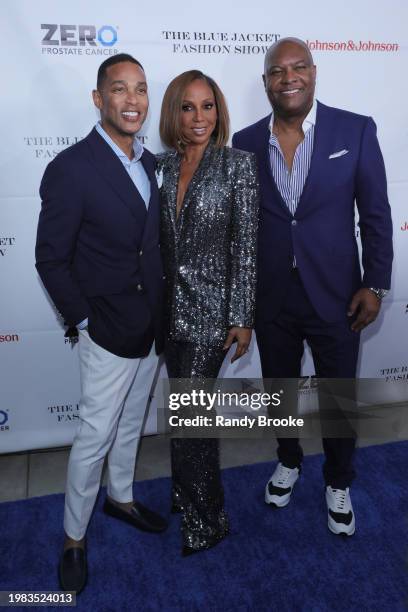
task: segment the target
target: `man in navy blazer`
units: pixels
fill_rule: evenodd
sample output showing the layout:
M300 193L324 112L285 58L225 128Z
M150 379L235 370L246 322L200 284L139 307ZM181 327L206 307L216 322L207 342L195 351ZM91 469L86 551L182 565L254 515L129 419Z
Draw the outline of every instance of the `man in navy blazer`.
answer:
M322 378L354 378L356 374L360 331L376 318L383 298L390 286L392 258L392 226L384 165L376 134L376 126L371 118L327 106L314 100L316 68L307 45L299 39L286 38L270 46L265 58L264 83L273 113L234 135L233 146L256 153L259 165L261 200L258 251L258 279L256 332L264 378L299 378L304 339L310 345L317 375ZM325 480L329 530L351 536L356 528L349 489L354 473L352 462L355 440L352 436L348 438L323 438L325 461L323 470ZM297 438L278 438L278 466L266 486L265 501L278 507L287 505L301 468L302 451ZM355 205L358 209L362 248L363 278L361 276L355 232Z
M44 285L67 325L79 328L79 355L81 382L80 421L70 454L65 499L64 526L66 537L59 569L61 588L80 592L86 584L87 574L85 535L99 488L104 459L107 454L108 484L104 512L147 531L160 532L167 526L160 516L134 500L132 490L136 455L148 399L162 346L161 313L163 276L159 245L159 193L155 175L155 158L135 137L145 120L148 109L148 97L145 73L140 63L126 53L108 58L100 67L93 99L102 119L86 138L59 154L47 167L40 188L42 207L39 219L36 249L36 266Z

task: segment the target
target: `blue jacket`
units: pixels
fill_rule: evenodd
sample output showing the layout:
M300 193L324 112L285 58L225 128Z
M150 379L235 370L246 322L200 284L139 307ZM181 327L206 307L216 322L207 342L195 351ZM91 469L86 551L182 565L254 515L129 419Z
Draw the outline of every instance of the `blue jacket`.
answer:
M257 154L261 194L258 254L257 322L272 320L282 307L291 273L294 255L307 294L319 316L328 322L343 320L353 295L361 286L389 289L393 254L391 214L387 196L387 186L384 164L376 134L376 126L371 118L327 106L318 102L311 167L295 215L291 215L274 182L269 159L269 116L235 134L233 138L233 146ZM362 247L363 278L361 274L355 231L355 204L358 208ZM348 153L330 159L333 154L344 150Z
M158 353L161 349L163 275L159 244L159 195L155 174L155 157L145 149L141 160L151 182L151 196L148 209L121 162L110 147L94 129L86 138L60 153L47 167L40 188L42 207L39 219L36 249L36 266L45 287L67 325L73 326L88 317L88 332L96 343L113 353L125 357L140 357L148 354L154 338Z

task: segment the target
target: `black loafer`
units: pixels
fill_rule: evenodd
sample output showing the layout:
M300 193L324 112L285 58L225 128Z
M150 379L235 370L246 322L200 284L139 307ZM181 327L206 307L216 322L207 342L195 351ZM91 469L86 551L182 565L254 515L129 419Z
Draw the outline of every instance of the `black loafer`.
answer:
M78 594L86 587L88 573L87 570L87 566L86 549L78 548L73 547L64 551L61 558L59 566L59 579L62 590L67 591L74 591Z
M108 515L132 525L141 530L149 532L158 533L164 531L167 527L167 521L157 513L145 507L140 502L134 502L130 512L123 510L118 506L113 503L107 498L104 504L103 511Z

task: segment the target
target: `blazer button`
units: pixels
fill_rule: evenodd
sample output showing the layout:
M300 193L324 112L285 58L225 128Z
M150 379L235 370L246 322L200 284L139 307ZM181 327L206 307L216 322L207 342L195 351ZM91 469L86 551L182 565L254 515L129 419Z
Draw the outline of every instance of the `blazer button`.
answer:
M297 221L296 220L292 220L291 224L293 225L291 226L296 226L297 225Z
M140 250L139 252L139 256L142 256L143 254L143 250Z
M143 286L140 284L137 285L137 289L140 293L140 291L143 291Z

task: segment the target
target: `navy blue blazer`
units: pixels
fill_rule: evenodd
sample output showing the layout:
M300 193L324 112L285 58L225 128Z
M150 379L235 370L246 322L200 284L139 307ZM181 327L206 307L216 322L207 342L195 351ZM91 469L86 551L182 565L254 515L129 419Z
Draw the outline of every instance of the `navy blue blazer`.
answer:
M151 196L148 209L122 163L102 137L93 129L87 137L62 152L47 166L40 188L42 203L38 227L36 249L36 266L45 287L67 325L72 326L89 317L88 332L96 343L113 353L125 357L140 357L148 354L155 338L157 352L161 351L162 331L163 275L159 244L159 193L155 176L155 156L145 149L141 161L150 180Z
M308 296L320 317L328 323L344 319L353 295L361 286L389 289L393 254L391 213L387 195L387 186L384 164L376 134L376 126L371 118L327 106L318 102L311 165L304 189L294 216L292 216L273 179L269 156L269 116L235 134L232 142L234 147L255 153L258 161L261 197L258 256L257 322L266 322L276 317L282 306L290 278L294 254ZM361 275L355 231L355 203L358 210L362 247L363 279ZM341 156L329 157L341 151L348 151Z

